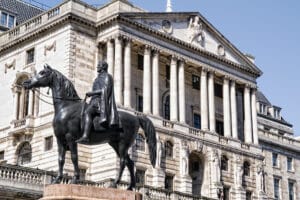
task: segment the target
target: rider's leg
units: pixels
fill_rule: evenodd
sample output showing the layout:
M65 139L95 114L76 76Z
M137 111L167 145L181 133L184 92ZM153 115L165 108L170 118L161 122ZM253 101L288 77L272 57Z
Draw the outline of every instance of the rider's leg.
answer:
M85 111L84 116L84 131L82 137L78 140L75 142L88 142L89 140L89 136L93 123L92 125L93 121L93 117L96 113L95 108L91 105L89 105Z

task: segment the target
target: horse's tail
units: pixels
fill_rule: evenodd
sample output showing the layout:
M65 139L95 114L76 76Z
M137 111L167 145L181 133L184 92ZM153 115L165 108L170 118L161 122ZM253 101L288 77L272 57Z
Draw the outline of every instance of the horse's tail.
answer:
M147 117L143 116L138 116L139 121L140 125L144 131L145 132L146 140L148 144L148 147L150 156L150 160L153 167L155 167L156 159L156 150L157 146L156 139L156 132L153 124Z

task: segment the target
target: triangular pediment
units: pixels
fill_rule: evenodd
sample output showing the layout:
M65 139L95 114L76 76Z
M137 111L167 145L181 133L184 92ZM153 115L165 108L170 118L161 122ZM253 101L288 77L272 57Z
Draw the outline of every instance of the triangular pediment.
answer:
M167 35L173 37L186 43L193 47L198 48L202 50L213 54L223 59L225 59L242 66L260 75L261 71L249 59L236 48L216 29L202 16L198 13L192 13L187 13L131 13L125 14L126 17L136 22Z

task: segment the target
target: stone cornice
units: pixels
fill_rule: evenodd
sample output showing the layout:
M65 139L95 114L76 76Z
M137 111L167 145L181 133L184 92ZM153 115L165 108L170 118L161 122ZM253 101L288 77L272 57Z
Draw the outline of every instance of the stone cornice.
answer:
M258 116L263 118L267 120L269 120L273 122L279 123L279 124L287 126L291 128L293 127L293 125L287 122L273 118L274 117L270 117L259 113L257 113Z

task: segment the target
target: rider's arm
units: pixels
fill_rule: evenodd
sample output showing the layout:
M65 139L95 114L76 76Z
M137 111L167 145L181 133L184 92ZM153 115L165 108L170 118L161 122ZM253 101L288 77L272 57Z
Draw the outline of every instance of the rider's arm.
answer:
M97 90L95 91L88 92L87 91L86 96L91 97L89 96L101 95L102 94L102 90Z

